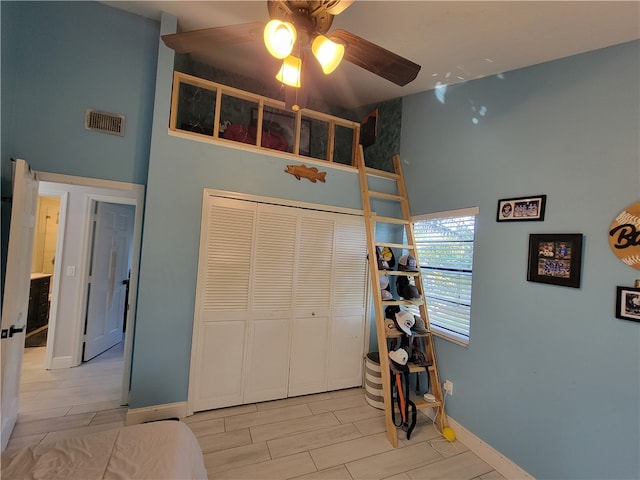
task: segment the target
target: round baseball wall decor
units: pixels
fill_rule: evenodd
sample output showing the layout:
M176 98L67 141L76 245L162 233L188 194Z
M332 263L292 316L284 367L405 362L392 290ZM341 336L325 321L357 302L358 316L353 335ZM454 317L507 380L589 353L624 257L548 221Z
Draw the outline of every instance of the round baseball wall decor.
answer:
M626 264L636 269L640 270L640 201L629 206L618 215L610 225L609 234L609 243L612 250L617 257Z

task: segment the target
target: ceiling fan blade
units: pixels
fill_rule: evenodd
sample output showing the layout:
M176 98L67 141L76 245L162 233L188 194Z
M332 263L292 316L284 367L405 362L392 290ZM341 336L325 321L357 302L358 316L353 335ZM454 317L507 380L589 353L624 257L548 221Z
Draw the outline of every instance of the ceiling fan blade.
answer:
M333 41L337 41L345 46L345 50L344 59L400 86L404 86L415 79L421 67L421 66L411 61L366 40L345 30L334 30L329 36Z
M207 28L203 29L164 35L161 37L166 46L174 50L179 53L188 53L208 48L215 46L219 47L251 42L262 38L265 23L259 22L253 22L226 26Z
M341 13L349 7L355 0L326 0L326 10L329 14L333 15L337 15Z

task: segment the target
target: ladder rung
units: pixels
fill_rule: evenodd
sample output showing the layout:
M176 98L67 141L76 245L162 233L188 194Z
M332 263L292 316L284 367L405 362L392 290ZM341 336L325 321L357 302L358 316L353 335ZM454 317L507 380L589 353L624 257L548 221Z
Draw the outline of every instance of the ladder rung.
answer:
M417 409L426 408L436 408L440 406L441 402L437 400L433 402L428 402L421 396L416 395L412 390L410 393L410 398L415 404Z
M371 175L397 180L399 177L399 175L395 173L376 169L368 167L366 167L365 170L366 174Z
M398 338L404 335L404 333L396 329L391 331L386 332L386 337L389 338ZM427 333L415 333L411 336L416 337L427 337L431 335L430 331Z
M436 408L440 407L441 403L437 400L433 402L427 402L424 398L412 395L412 400L416 406L418 410L426 408ZM393 408L396 415L401 414L399 409L396 404Z
M384 306L395 305L404 305L404 301L400 300L391 300L387 301L382 301L382 305Z
M376 246L394 248L404 249L409 250L415 250L415 246L414 245L404 244L391 243L383 242L376 242L375 245Z
M421 273L419 272L402 271L388 270L379 270L379 273L384 274L395 276L404 276L413 277L417 276Z
M373 191L369 191L368 193L369 197L373 197L383 199L394 201L398 201L398 202L406 200L404 196L399 195L395 194L391 194L383 192Z
M410 305L417 306L422 305L422 300L415 301L399 300L392 300L388 301L382 301L383 306L388 305L397 305L412 306Z
M406 220L402 218L388 217L380 216L376 215L372 215L372 220L376 222L383 223L389 223L405 225L411 223L410 220Z
M412 362L408 362L407 364L409 367L409 373L417 373L426 372L429 366L419 366L415 364Z

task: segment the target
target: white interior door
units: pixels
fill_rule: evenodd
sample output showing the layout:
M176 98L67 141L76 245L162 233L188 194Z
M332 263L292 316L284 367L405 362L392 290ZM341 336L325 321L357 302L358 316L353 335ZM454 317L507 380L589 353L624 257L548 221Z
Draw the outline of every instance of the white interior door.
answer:
M101 202L97 202L95 227L93 241L92 257L90 265L85 345L82 361L88 361L123 340L123 325L126 297L126 283L128 279L130 266L130 250L132 241L135 210L134 206Z
M22 365L29 296L32 255L38 192L38 182L25 160L16 160L13 189L12 208L2 311L2 339L0 343L1 368L1 441L2 451L6 448L18 415L20 378Z
M250 300L249 334L245 375L244 403L270 400L287 397L290 327L292 312L293 281L295 265L294 258L298 217L292 214L292 209L281 206L259 204L252 262L254 266L253 270Z
M366 248L366 232L361 218L343 216L336 221L336 245L334 257L334 286L333 290L329 350L328 385L329 390L346 388L361 385L364 353L366 290L367 267Z
M330 213L314 212L302 216L300 226L295 297L294 302L295 308L290 362L289 395L299 395L327 391L328 342L332 292L332 282L334 263L334 237L335 221Z
M241 404L243 398L244 368L249 310L253 244L256 210L256 204L215 197L207 197L203 206L194 325L189 388L190 411L199 411Z

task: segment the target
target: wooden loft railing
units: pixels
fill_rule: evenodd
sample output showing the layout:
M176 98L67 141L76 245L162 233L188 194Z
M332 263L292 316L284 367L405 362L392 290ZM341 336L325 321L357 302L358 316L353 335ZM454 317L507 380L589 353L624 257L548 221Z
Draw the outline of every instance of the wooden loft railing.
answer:
M295 119L294 130L293 147L290 154L305 158L335 162L336 148L336 134L337 128L344 128L351 131L350 154L349 163L343 161L335 163L356 166L356 155L360 138L360 123L307 109L302 109L296 112L286 111L284 102L276 100L179 72L174 72L170 122L169 130L207 138L227 144L232 143L237 144L237 141L224 138L220 134L225 127L220 124L225 121L222 115L224 97L234 98L247 102L257 110L256 133L255 144L244 144L260 150L273 150L269 148L262 146L263 122L270 113L276 112L290 115ZM212 127L198 132L188 128L183 128L182 124L178 125L181 105L181 93L183 84L209 92L214 98ZM320 157L300 153L302 120L326 123L327 137L320 142L326 149ZM251 117L245 119L245 124L250 125ZM210 116L210 110L206 113Z

